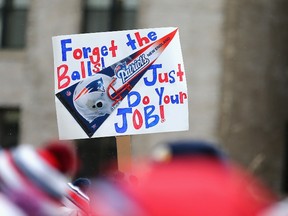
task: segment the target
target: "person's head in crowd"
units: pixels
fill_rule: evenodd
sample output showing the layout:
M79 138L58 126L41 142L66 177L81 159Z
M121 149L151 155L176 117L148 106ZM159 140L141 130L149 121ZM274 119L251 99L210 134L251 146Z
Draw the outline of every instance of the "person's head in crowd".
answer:
M90 190L91 181L87 178L77 178L77 179L72 182L73 183L69 182L67 185L68 187L65 196L64 196L62 201L63 205L59 210L63 215L67 215L71 216L75 215L80 216L89 216L91 215L90 208L90 199L88 194Z
M16 205L29 216L36 216L57 215L61 200L67 188L68 177L75 172L77 161L76 153L73 148L70 142L66 141L52 140L35 149L30 145L26 144L22 144L15 148L7 150L2 150L0 153L0 193L4 195L8 200Z
M88 178L80 177L76 179L72 182L72 186L73 185L79 188L82 192L87 193L88 193L89 190L91 185L91 180Z
M274 193L259 180L241 167L230 160L217 146L212 143L202 142L191 140L183 140L185 141L170 142L165 146L161 146L162 150L156 149L161 156L154 156L153 163L149 163L149 167L142 174L138 176L140 182L136 185L130 184L125 184L120 187L116 185L95 183L95 200L101 202L95 205L95 211L103 213L107 216L115 214L129 216L188 216L257 216L273 205L277 199ZM162 149L167 152L163 154Z
M151 154L152 160L164 162L176 159L197 158L207 158L224 161L228 158L227 154L222 150L221 150L219 146L211 142L200 140L192 140L194 141L182 139L184 140L171 141L164 143L156 145L152 150Z

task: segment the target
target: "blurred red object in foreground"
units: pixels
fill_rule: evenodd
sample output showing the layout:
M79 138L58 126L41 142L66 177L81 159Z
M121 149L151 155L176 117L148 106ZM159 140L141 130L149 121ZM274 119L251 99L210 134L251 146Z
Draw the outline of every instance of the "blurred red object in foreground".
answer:
M144 209L146 215L153 216L176 216L192 215L199 216L256 216L270 206L276 201L276 197L258 180L247 172L237 166L230 163L208 158L181 158L165 163L154 164L146 175L144 175L139 186L128 188L131 194L139 205Z
M55 139L56 140L50 140L45 143L44 143L43 147L38 149L37 151L39 155L41 155L43 159L47 161L50 165L56 169L61 173L67 176L74 176L78 168L78 161L76 149L72 142L70 141L59 140Z
M264 211L276 202L277 198L273 193L256 178L243 169L227 160L221 160L209 157L196 156L194 157L179 157L167 162L158 162L150 164L145 172L138 174L139 184L126 184L114 185L100 184L96 183L97 190L94 191L95 197L91 199L99 203L95 205L92 201L92 205L95 210L108 216L115 214L128 216L188 216L256 216Z

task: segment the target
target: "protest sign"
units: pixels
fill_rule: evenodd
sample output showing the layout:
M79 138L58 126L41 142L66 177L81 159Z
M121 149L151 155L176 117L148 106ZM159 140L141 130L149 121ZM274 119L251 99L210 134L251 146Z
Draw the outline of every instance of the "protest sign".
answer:
M188 130L188 97L185 73L181 50L178 28L172 27L157 28L70 35L56 36L52 38L54 59L55 95L56 109L59 134L60 139L74 139L154 133Z

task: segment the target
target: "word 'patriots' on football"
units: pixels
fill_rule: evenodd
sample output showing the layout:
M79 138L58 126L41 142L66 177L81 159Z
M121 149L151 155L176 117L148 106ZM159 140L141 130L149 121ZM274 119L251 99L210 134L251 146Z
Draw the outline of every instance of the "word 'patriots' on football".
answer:
M123 84L127 82L134 76L138 74L144 68L150 63L149 59L145 57L145 54L142 54L136 59L131 62L127 65L125 64L123 68L115 73L118 78L121 78Z

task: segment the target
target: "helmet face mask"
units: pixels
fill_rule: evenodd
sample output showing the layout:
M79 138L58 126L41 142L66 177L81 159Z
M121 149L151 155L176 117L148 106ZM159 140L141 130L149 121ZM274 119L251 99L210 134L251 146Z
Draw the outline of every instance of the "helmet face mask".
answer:
M80 115L90 123L97 118L103 116L107 114L111 114L114 108L113 105L114 101L110 99L108 95L107 88L112 81L113 78L103 74L95 74L95 75L81 81L77 85L74 92L73 97L73 102L76 109Z

